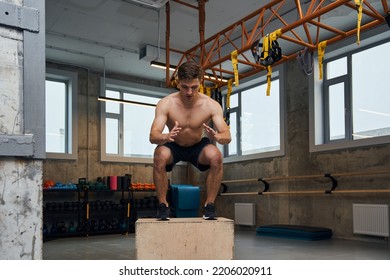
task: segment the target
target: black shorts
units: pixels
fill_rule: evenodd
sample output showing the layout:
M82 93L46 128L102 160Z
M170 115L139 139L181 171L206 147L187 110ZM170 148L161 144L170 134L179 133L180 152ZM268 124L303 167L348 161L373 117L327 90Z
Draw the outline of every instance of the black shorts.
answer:
M205 146L211 143L208 137L203 137L201 141L194 145L193 146L183 147L179 145L174 142L169 142L162 145L168 147L171 151L173 159L173 163L166 166L166 171L168 172L172 171L174 165L180 161L184 161L189 162L201 171L206 171L211 167L208 165L203 165L198 163L198 158L201 152Z

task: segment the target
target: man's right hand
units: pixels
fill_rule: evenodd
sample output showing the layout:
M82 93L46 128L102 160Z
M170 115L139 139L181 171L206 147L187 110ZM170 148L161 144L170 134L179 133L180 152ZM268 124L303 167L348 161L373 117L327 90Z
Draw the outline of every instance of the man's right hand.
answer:
M168 134L168 138L167 142L174 142L176 137L180 132L181 131L181 127L179 127L179 123L176 121L175 120L175 125L172 129Z

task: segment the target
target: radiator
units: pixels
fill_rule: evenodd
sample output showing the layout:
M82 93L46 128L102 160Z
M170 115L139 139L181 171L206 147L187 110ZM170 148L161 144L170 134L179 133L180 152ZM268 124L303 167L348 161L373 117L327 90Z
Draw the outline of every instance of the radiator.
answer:
M243 225L254 226L256 225L256 221L255 206L253 203L235 203L235 214L234 223L237 225Z
M382 204L353 204L353 233L377 236L389 237L389 206Z

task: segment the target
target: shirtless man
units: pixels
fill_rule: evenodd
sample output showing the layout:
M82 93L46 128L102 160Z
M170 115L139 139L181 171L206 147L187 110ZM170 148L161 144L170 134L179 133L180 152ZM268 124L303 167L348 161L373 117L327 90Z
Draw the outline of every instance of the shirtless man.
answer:
M159 203L157 214L157 220L169 220L169 209L166 197L168 186L167 172L170 172L175 164L180 161L188 161L201 171L209 170L206 181L207 197L204 206L204 219L211 220L216 219L214 202L217 196L222 177L223 157L220 151L212 142L216 142L223 145L231 142L230 130L224 120L222 108L218 102L199 92L200 85L203 73L199 65L191 61L183 63L179 68L177 75L177 84L179 91L171 94L160 100L156 107L155 118L152 124L150 134L150 142L157 145L154 154L153 177ZM169 133L162 133L166 124L169 129ZM209 126L211 120L215 129Z

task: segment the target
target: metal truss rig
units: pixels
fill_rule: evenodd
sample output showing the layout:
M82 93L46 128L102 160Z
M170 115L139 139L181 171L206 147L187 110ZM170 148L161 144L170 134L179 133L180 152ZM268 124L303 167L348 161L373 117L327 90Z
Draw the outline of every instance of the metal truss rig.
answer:
M390 17L389 6L386 0L367 0L363 1L345 0L309 0L305 1L293 0L274 0L240 20L207 39L204 38L205 22L205 4L208 0L198 0L198 6L191 5L181 0L170 0L198 10L199 14L199 25L200 43L192 48L184 52L172 49L169 45L170 26L169 13L169 1L166 5L167 20L166 43L167 54L166 62L169 66L169 52L177 52L182 54L181 62L192 59L200 63L205 71L211 74L210 79L204 78L222 87L228 83L221 80L222 77L229 79L233 77L234 73L231 62L231 52L237 50L238 69L246 69L238 75L240 79L251 76L266 69L265 67L255 62L250 52L253 42L278 29L282 32L278 38L279 44L283 49L282 59L274 64L277 65L295 58L298 51L306 47L311 51L316 51L320 43L325 40L328 45L364 31L386 23L386 17ZM354 10L354 20L348 24L349 18L344 19L343 24L336 20L328 20L337 15L344 14ZM362 18L360 26L357 26L358 16L358 2L362 7ZM168 69L166 73L168 88L175 72L171 77ZM287 21L292 18L291 22Z

